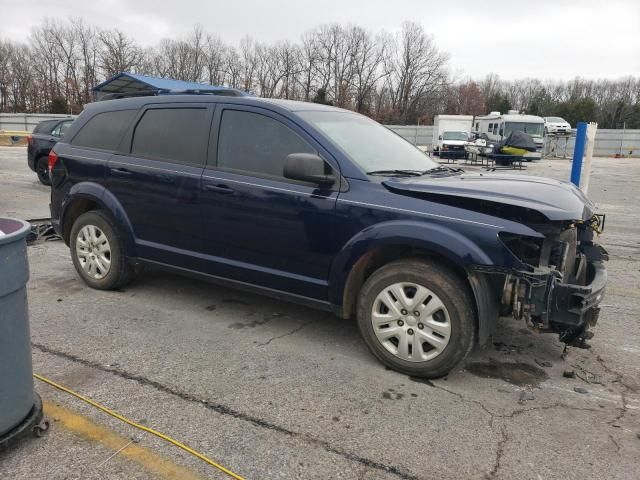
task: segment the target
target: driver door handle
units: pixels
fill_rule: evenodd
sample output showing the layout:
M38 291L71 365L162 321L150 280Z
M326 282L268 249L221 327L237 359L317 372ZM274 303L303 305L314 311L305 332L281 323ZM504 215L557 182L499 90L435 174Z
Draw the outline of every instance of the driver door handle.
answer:
M203 188L206 192L207 191L223 194L233 194L234 190L228 186L224 184L205 184Z
M132 174L133 172L125 168L115 168L111 170L111 171L114 176L128 176Z

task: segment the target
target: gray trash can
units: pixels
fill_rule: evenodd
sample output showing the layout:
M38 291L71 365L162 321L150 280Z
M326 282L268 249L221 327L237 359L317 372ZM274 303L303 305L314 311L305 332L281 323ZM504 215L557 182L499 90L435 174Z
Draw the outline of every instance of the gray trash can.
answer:
M27 254L26 237L30 230L30 225L22 220L0 218L0 450L22 436L32 433L42 418L42 406L40 398L34 391L26 287L29 276Z

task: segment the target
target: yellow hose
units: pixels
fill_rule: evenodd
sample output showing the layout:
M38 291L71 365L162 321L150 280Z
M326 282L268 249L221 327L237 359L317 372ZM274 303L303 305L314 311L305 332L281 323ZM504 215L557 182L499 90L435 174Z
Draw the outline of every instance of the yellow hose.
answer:
M37 379L51 386L69 394L83 401L115 418L136 428L154 435L180 448L237 480L245 480L244 478L182 443L160 432L153 429L137 423L109 409L86 397L66 387L56 383L34 372L33 376Z

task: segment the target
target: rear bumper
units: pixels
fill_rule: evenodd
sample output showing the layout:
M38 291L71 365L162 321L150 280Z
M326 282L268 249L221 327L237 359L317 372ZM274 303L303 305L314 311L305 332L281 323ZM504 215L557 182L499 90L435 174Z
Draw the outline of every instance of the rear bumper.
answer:
M27 150L27 159L28 165L31 170L35 172L35 154L32 150L30 146L29 146Z

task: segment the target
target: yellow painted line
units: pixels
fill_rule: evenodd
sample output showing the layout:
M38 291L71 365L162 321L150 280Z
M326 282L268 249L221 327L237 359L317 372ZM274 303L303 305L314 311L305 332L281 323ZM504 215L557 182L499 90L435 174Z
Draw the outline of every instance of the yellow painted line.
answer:
M134 462L146 470L168 480L202 480L202 478L190 470L174 463L168 459L136 443L132 443L124 449L121 448L131 440L115 432L95 423L87 417L49 401L44 400L44 412L51 419L56 419L58 425L92 442L102 445L115 452L121 450L118 455Z

